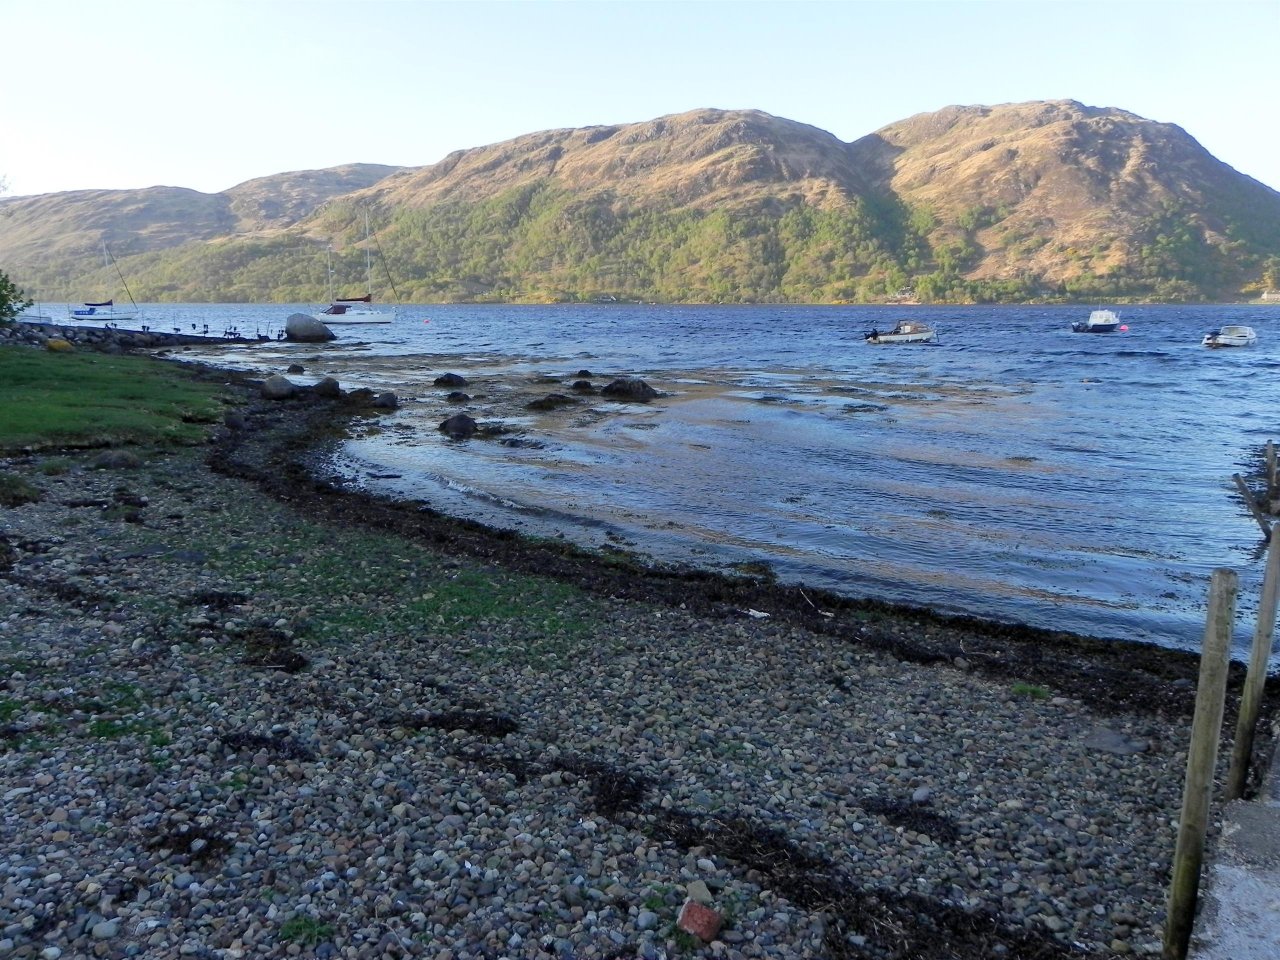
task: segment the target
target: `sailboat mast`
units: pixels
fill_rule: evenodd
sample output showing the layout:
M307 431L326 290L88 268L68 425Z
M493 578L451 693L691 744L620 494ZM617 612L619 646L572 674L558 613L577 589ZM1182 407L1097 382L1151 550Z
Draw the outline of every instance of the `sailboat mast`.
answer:
M370 229L368 208L366 207L364 213L365 217L366 237L366 278L367 292L371 303L372 291L371 253L369 240L370 238Z
M121 283L124 288L132 306L137 310L137 305L128 286L123 274L113 256L110 255L104 238L102 242L105 264L115 266L116 271Z

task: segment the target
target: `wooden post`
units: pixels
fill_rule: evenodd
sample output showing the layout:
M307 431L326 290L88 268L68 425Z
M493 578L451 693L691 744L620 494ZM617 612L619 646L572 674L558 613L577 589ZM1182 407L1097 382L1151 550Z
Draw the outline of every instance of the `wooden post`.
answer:
M1245 482L1237 472L1233 478L1250 512L1262 530L1264 537L1269 540L1271 531L1269 523L1257 505L1255 498Z
M1182 807L1170 886L1163 946L1163 960L1185 960L1191 936L1204 851L1204 844L1223 713L1229 650L1239 579L1234 571L1220 568L1213 571L1209 591L1207 619L1203 643Z
M1265 453L1267 484L1267 495L1268 505L1280 497L1280 484L1277 477L1277 463L1275 447L1274 443L1270 440L1266 442Z
M1254 740L1255 730L1265 684L1268 663L1272 648L1278 598L1280 600L1280 549L1270 544L1265 570L1260 604L1250 660L1239 707L1232 758L1225 791L1225 800L1230 801L1240 798L1244 792Z

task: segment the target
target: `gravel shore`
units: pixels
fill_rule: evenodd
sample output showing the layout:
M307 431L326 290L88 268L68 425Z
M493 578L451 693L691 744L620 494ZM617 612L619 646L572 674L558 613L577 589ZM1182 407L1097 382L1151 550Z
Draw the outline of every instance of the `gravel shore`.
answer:
M770 584L661 570L556 544L529 544L412 506L376 503L318 482L300 466L314 434L300 411L244 410L208 449L38 454L0 462L41 489L42 499L3 510L0 545L0 957L867 958L1092 958L1157 953L1180 798L1196 664L1186 656L853 603Z

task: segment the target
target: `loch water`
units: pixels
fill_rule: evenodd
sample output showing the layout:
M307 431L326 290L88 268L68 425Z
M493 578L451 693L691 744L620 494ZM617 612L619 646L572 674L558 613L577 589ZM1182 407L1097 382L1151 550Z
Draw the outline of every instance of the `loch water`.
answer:
M326 345L280 343L274 339L294 306L144 305L152 329L234 328L267 341L247 347L196 348L185 355L234 367L276 372L302 361L309 376L396 390L405 402L377 433L349 442L335 466L368 488L538 535L563 535L594 546L612 543L665 560L717 566L764 561L784 580L844 593L1121 640L1138 639L1190 650L1200 646L1210 571L1225 565L1242 577L1235 654L1244 656L1252 633L1263 563L1261 534L1232 484L1232 474L1257 475L1266 440L1280 440L1280 307L1260 305L1118 307L1126 330L1105 336L1072 333L1090 307L683 306L604 304L585 306L434 305L402 307L394 325L334 328L340 339ZM584 369L598 387L616 376L640 376L665 395L650 405L621 405L595 398L555 415L513 414L504 421L518 442L448 442L436 428L449 412L432 380L442 373L520 384L530 397L567 387ZM934 345L868 346L864 332L910 318L928 321L940 331ZM1253 348L1210 350L1200 345L1203 334L1229 321L1250 324L1260 337Z

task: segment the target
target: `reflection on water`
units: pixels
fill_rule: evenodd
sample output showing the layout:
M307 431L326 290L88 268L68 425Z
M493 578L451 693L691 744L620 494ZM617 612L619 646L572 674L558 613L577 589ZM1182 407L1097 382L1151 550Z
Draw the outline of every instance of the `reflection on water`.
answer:
M1072 334L1068 327L1084 308L910 308L941 331L936 347L870 347L860 332L909 311L894 308L448 307L418 307L431 321L350 332L330 345L265 344L218 358L227 363L274 371L302 358L309 376L398 390L404 407L346 448L346 468L370 486L531 532L565 534L598 545L608 533L662 558L717 564L765 558L785 577L841 591L1092 634L1198 646L1209 571L1227 565L1242 573L1239 643L1247 643L1260 572L1257 531L1230 486L1231 473L1249 469L1276 428L1280 333L1274 310L1260 307L1132 308L1121 311L1130 332L1104 336ZM619 375L640 375L666 395L647 407L612 403L595 396L553 414L530 413L524 402L567 387L585 369L598 386ZM446 442L435 427L458 409L506 426L526 443ZM1208 351L1199 345L1204 331L1232 318L1256 327L1261 343L1248 351ZM444 371L466 375L471 403L449 406L432 380ZM192 316L211 311L286 311L291 308L185 307Z

